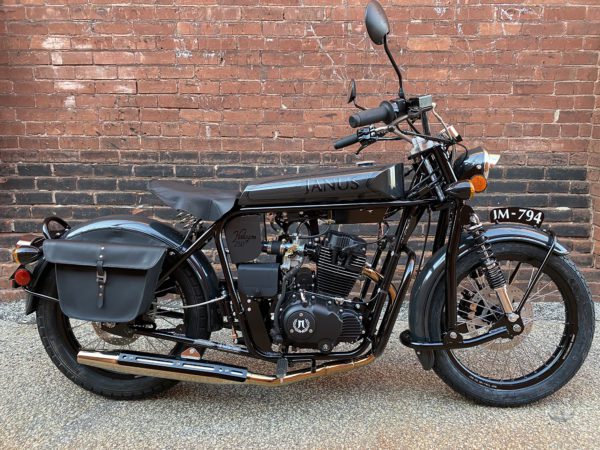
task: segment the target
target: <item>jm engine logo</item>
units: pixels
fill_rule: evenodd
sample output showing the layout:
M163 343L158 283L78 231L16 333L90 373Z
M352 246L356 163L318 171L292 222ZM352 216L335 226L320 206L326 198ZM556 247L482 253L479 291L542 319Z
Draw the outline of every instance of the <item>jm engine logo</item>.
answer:
M307 180L305 194L317 192L336 191L357 190L360 186L359 182L355 180L351 180L340 178L330 178L332 179L318 180Z
M302 334L308 332L310 327L310 323L309 319L305 318L298 318L294 320L292 325L295 332Z

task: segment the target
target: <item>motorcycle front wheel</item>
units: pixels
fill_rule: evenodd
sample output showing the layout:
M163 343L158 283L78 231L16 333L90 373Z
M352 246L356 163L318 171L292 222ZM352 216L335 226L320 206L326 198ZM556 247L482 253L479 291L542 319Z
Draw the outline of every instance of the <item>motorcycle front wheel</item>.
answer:
M180 353L183 349L181 345L166 341L144 336L121 336L109 333L100 323L71 319L63 314L59 304L51 301L40 300L37 310L37 327L43 345L55 366L69 379L84 389L109 398L123 400L138 399L157 394L174 386L177 382L172 380L118 373L80 364L76 361L79 350L98 351L137 351L155 354L171 355ZM188 306L203 302L202 290L196 278L187 266L181 265L157 291L153 305L146 316L156 324L157 328L170 328L194 338L208 339L210 335L206 307L186 308L180 318L161 313L162 310L180 310L182 305ZM54 271L49 271L43 281L40 292L56 298L57 294Z
M524 326L524 332L512 339L498 339L472 348L436 351L434 371L452 389L482 404L505 407L522 405L537 401L557 391L575 375L583 363L591 346L595 325L593 299L583 276L567 256L551 254L521 313ZM494 291L488 285L483 273L480 256L472 251L457 262L457 331L466 339L484 333L504 314ZM493 251L509 283L508 290L515 309L546 255L546 249L533 245L507 242L493 245ZM446 328L445 281L441 280L436 289L429 324L433 339L440 341Z

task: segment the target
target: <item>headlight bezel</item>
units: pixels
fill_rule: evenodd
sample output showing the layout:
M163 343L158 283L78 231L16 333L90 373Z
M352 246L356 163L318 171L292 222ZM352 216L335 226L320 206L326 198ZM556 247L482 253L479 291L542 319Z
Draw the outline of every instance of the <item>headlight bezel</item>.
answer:
M477 147L466 152L457 159L454 164L454 170L457 180L470 180L477 175L482 176L488 181L490 169L495 166L500 158L500 155L496 154L491 154L481 147Z

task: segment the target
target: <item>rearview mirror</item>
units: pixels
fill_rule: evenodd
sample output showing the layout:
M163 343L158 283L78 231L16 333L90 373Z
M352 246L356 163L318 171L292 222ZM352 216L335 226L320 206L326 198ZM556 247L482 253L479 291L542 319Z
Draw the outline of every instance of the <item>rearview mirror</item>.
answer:
M387 17L381 5L376 0L372 0L367 6L365 16L365 23L367 31L372 42L377 45L381 45L384 44L385 38L390 31Z
M350 83L350 87L348 95L347 102L349 104L354 102L356 98L356 84L354 79L352 79Z

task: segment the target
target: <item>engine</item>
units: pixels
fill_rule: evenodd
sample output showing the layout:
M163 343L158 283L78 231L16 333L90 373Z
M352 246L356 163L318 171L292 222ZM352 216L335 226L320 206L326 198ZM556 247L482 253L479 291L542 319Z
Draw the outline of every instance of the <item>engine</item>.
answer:
M339 343L353 343L365 336L364 319L368 317L368 307L364 302L351 299L352 292L366 265L367 242L357 236L333 230L314 236L289 235L287 217L272 216L270 220L274 229L277 224L281 232L276 240L262 240L260 215L249 215L232 219L226 226L225 235L231 261L237 265L237 286L241 299L247 306L247 318L259 328L263 322L268 331L260 336L262 347L266 349L273 344L316 349L328 354ZM261 253L277 256L275 262L256 262ZM251 306L256 301L261 307Z
M341 342L354 343L364 334L363 315L361 304L348 299L351 292L366 263L366 242L359 237L335 231L329 231L315 249L316 261L316 273L306 267L299 268L296 272L292 290L286 293L285 299L282 305L280 319L286 343L303 348L316 348L326 354Z

